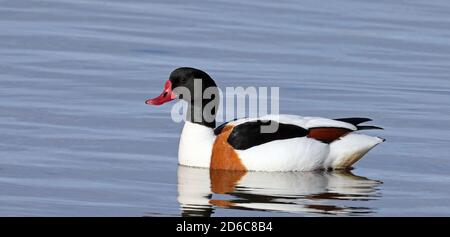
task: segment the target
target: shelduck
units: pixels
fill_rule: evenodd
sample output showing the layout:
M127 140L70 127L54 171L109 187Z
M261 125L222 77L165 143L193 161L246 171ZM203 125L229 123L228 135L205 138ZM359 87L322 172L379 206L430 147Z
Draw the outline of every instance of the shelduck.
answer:
M185 100L188 104L185 124L183 128L180 140L178 153L179 165L225 170L254 171L308 171L322 169L348 169L374 147L383 142L383 138L361 134L357 131L368 129L381 129L380 127L360 125L372 119L358 117L348 118L330 119L318 117L305 117L294 115L267 115L255 118L243 118L228 122L216 127L215 115L219 104L218 96L202 96L208 90L217 90L217 86L213 79L205 72L196 68L182 67L173 71L165 84L163 92L158 97L146 100L147 105L160 105L175 99ZM270 124L276 124L279 129L270 133L261 132L261 128ZM203 114L209 105L213 119L208 118ZM195 79L200 80L200 87L196 86ZM183 91L188 92L189 96L184 96Z

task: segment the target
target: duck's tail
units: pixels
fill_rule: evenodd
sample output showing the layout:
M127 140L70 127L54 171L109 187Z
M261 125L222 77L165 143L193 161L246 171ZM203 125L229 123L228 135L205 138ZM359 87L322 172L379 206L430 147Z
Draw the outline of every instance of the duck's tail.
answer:
M328 157L325 163L326 168L339 169L345 169L350 168L353 164L359 160L369 151L374 147L379 144L386 140L383 138L370 136L356 133L352 132L331 143L330 146L330 152Z
M343 122L349 123L357 127L358 130L362 130L377 129L384 129L382 128L377 126L365 125L361 125L359 124L371 121L373 120L369 118L359 117L351 117L347 118L343 118L333 119L335 120Z

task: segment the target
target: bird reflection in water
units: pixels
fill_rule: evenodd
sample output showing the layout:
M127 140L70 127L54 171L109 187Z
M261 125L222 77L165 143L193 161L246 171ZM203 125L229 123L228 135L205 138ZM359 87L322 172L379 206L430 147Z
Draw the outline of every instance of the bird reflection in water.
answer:
M269 211L287 213L293 213L299 215L369 215L375 212L365 201L377 199L381 196L377 188L382 182L354 175L349 171L335 171L329 172L325 171L309 172L256 172L213 170L178 166L178 199L181 209L181 216L213 216L216 209L220 208L242 210Z

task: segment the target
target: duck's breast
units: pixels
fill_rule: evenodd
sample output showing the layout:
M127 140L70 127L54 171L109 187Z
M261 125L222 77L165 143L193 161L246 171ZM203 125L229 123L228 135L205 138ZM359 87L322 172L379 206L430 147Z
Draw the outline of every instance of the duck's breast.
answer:
M178 155L179 164L187 166L195 167L210 168L210 163L212 147L216 137L214 134L212 129L201 125L186 121L181 135L179 144Z

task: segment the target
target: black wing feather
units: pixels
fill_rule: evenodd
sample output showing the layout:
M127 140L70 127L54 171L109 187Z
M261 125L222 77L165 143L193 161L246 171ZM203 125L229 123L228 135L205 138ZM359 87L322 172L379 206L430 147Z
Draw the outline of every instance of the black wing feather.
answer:
M375 129L379 129L384 130L383 128L376 126L357 126L358 130L364 130Z
M285 124L270 120L264 121L260 120L256 120L237 125L233 129L227 140L230 145L235 149L239 150L243 150L272 141L277 140L288 139L298 137L303 137L308 135L308 130L298 126L290 124ZM261 126L267 126L271 123L278 123L278 130L273 133L261 133Z

